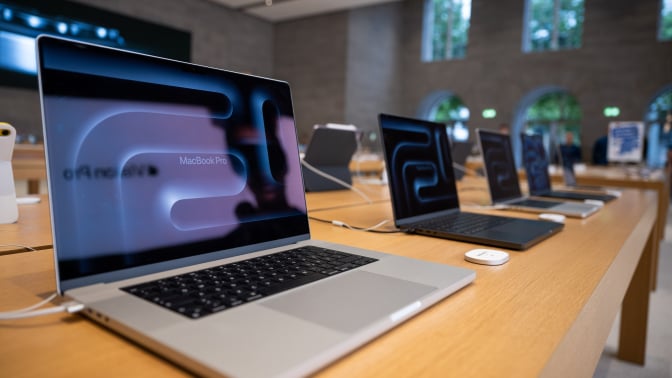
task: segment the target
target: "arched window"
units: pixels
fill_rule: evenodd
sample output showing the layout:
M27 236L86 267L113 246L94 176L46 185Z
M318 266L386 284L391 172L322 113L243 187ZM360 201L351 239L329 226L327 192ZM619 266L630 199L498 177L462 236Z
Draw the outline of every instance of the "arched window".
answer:
M470 112L461 99L457 96L448 91L439 91L427 96L421 105L418 114L419 118L427 119L428 120L445 124L448 134L452 140L459 141L465 141L469 138L468 121L470 116Z
M648 167L659 168L664 166L667 160L667 150L672 147L672 84L661 91L650 103L645 116L645 120L647 133L647 154L646 159Z
M558 163L559 159L559 146L566 145L580 147L581 143L580 138L580 133L581 109L575 97L563 91L545 93L538 98L526 109L523 131L529 133L542 134L544 139L545 147L549 155L549 160L553 163ZM574 157L579 160L582 159L579 152L579 156Z

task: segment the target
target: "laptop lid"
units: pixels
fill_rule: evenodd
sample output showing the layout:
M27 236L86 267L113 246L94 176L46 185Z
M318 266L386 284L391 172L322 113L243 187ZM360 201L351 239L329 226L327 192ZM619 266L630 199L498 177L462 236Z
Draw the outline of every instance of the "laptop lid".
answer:
M57 278L59 292L90 284L113 281L247 253L310 238L289 85L285 82L203 67L45 36L38 39L39 76Z
M563 173L564 182L566 186L572 186L572 187L577 185L575 173L574 168L574 164L575 162L573 157L569 154L569 150L560 148L560 156Z
M401 117L387 114L380 114L379 119L392 205L396 224L399 227L442 214L459 211L459 201L452 161L450 146L445 125L428 121Z
M460 181L463 177L466 169L465 165L466 161L472 150L473 142L463 141L452 141L451 146L452 155L453 161L453 166L455 173L455 178Z
M350 171L350 163L353 155L357 149L357 140L356 127L352 125L327 124L315 126L305 153L304 160L310 167L304 167L303 172L304 183L307 191L317 191L349 189L342 184L319 174L325 173L348 185L352 184L352 179ZM318 169L317 173L312 169Z
M542 195L550 192L552 190L550 177L548 170L549 165L543 142L543 137L539 134L521 134L523 162L527 178L529 192L533 195Z
M478 129L477 133L481 150L483 157L491 199L493 203L498 203L522 197L514 159L511 146L510 135L493 131L489 131Z

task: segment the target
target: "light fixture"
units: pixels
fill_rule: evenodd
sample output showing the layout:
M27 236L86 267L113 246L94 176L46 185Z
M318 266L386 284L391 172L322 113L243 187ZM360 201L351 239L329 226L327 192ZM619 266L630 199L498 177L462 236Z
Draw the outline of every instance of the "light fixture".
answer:
M620 110L618 107L614 106L608 106L603 109L603 113L605 117L618 117L620 114Z
M487 108L483 110L482 113L483 118L488 119L492 119L496 117L496 110L492 108Z
M57 31L61 34L66 34L68 30L68 27L67 23L63 22L58 22L56 25Z

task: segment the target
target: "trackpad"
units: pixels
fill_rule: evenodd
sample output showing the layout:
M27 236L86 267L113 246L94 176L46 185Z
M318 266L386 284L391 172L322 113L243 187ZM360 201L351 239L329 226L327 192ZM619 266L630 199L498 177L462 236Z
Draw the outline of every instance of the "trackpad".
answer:
M267 307L332 329L347 333L352 333L359 329L385 317L411 304L437 288L433 287L364 271L356 271L315 283L305 288L273 298L260 304Z

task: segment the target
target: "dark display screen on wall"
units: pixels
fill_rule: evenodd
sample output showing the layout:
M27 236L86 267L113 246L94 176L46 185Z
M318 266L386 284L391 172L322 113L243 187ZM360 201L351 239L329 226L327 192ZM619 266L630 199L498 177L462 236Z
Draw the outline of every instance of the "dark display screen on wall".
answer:
M37 88L35 49L35 38L41 34L47 34L134 51L184 61L190 61L191 37L190 33L184 31L73 2L61 0L0 0L0 57L0 86L16 86L28 88Z

